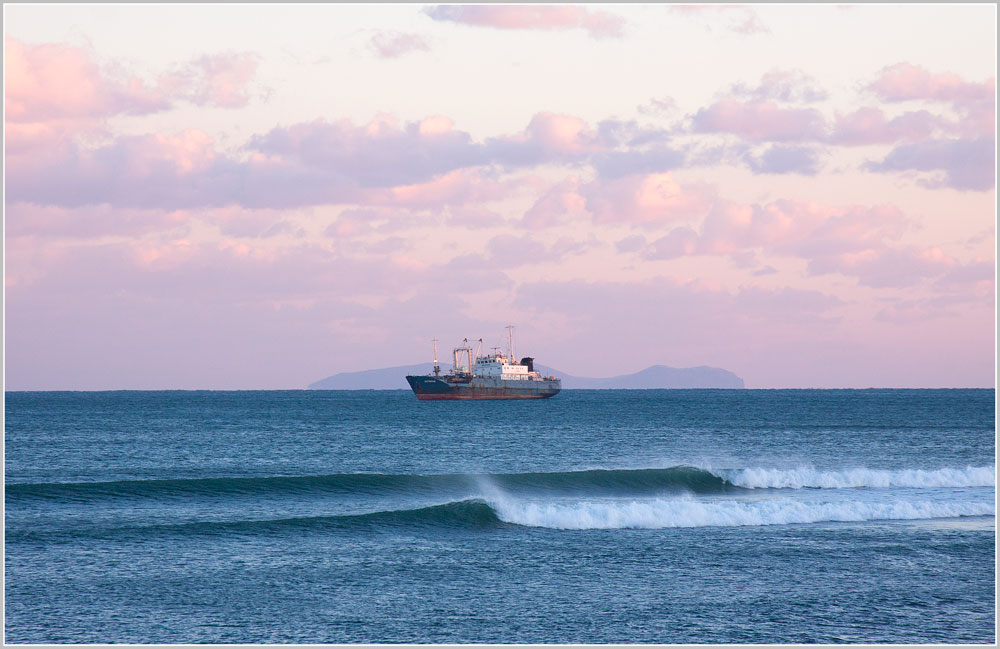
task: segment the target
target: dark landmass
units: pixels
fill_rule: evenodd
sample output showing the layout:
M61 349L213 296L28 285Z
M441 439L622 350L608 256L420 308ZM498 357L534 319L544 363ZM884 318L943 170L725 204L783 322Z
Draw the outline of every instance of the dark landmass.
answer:
M726 370L705 366L689 368L674 368L662 365L655 365L635 373L607 378L575 377L553 368L535 363L535 369L543 374L562 378L562 389L672 389L705 388L744 389L743 379ZM404 377L408 375L430 374L434 368L432 362L355 372L339 373L310 384L308 389L349 390L363 390L410 389Z
M545 374L549 374L562 378L562 389L665 389L710 388L745 389L744 380L731 372L724 369L702 366L690 368L675 368L663 365L654 365L634 373L607 378L575 377L536 363L535 369Z

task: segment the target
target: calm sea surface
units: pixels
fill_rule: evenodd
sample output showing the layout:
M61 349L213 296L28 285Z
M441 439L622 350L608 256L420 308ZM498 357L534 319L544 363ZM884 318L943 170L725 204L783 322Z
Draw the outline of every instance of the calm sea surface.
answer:
M995 641L995 399L993 390L580 391L531 402L419 402L405 391L325 391L6 393L5 415L5 640L10 643L763 643L991 643Z

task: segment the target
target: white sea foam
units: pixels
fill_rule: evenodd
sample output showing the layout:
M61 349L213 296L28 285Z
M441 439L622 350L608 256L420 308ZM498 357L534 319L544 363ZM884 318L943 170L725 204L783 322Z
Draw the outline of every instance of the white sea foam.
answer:
M643 500L537 502L502 498L489 501L500 519L506 522L528 526L561 529L598 529L776 525L827 522L855 522L881 520L912 520L994 515L996 505L991 502L943 502L898 500L885 502L807 502L791 499L770 499L759 501L704 501L692 499L655 499Z
M970 467L963 468L883 470L862 468L826 471L808 467L789 469L751 468L715 472L735 486L747 488L787 488L791 489L812 488L834 489L855 488L942 488L991 487L996 485L996 466Z

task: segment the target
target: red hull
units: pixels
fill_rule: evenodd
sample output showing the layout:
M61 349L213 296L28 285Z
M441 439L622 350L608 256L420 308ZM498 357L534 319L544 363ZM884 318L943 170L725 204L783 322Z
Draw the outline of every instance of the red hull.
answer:
M440 394L416 393L418 400L507 400L537 399L548 398L553 394L541 394L527 395L523 394L513 395L509 395L459 394L452 393L448 394Z

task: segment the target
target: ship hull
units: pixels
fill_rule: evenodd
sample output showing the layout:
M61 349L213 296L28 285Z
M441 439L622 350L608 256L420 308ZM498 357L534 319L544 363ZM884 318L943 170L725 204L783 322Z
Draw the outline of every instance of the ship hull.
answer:
M542 380L506 380L478 377L462 381L448 380L442 377L426 376L407 376L406 380L419 400L503 400L540 399L552 397L562 389L560 379Z

